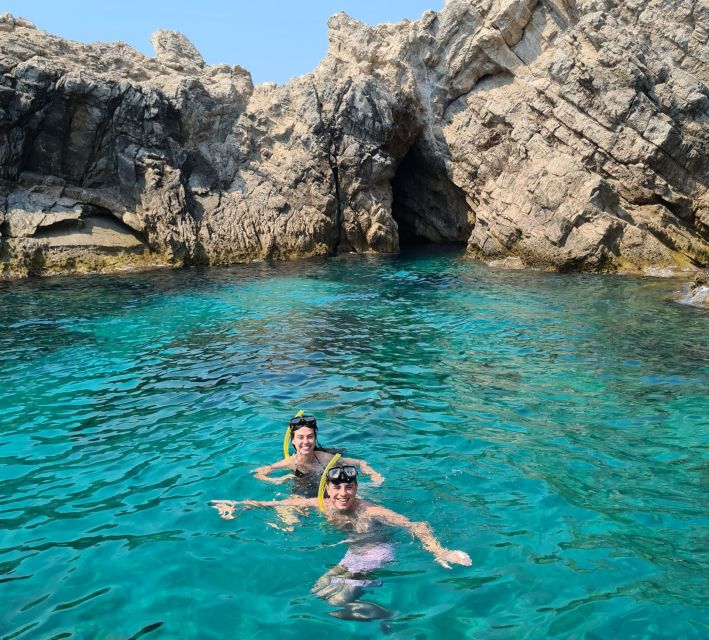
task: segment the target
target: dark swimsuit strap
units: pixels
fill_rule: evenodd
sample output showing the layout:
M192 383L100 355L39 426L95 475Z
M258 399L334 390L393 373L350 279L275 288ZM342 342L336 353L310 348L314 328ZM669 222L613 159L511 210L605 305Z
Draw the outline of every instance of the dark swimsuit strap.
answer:
M324 471L326 467L320 460L317 455L316 451L313 452L316 461L317 461L321 468L321 471ZM314 473L311 471L307 472L303 472L298 469L297 462L296 465L294 473L298 474L299 473L303 475L307 475L309 473Z

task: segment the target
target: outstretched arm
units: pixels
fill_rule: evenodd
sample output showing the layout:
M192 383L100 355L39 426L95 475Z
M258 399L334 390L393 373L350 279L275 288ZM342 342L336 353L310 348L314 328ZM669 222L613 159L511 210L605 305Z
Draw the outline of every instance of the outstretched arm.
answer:
M257 479L277 485L279 485L296 476L292 473L290 473L280 477L272 478L268 475L274 470L289 469L291 468L291 459L287 458L273 464L263 466L251 471Z
M450 564L459 564L465 566L470 566L472 562L467 552L456 550L450 550L443 547L435 536L429 524L425 522L414 522L402 515L383 507L371 506L368 509L369 515L381 522L390 526L397 526L406 529L421 542L423 547L433 555L435 560L445 568L450 569Z
M339 463L354 465L359 467L363 473L367 474L375 485L380 485L384 481L384 477L376 471L364 460L346 457L348 458L341 458Z
M229 520L234 518L234 513L237 507L241 507L245 510L255 508L275 508L279 506L317 507L318 503L317 499L294 496L293 497L281 500L267 501L263 501L245 500L241 501L225 500L214 500L210 501L210 506L216 508L221 518Z

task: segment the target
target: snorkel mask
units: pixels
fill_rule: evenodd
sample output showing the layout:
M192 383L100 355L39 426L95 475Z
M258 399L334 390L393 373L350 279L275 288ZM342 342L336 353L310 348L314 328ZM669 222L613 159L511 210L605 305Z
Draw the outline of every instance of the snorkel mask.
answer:
M346 465L341 466L333 466L327 470L327 482L337 485L342 484L357 483L357 478L358 474L356 466Z
M294 431L303 426L311 428L317 432L317 422L315 417L311 415L297 415L291 419L289 423L289 428Z

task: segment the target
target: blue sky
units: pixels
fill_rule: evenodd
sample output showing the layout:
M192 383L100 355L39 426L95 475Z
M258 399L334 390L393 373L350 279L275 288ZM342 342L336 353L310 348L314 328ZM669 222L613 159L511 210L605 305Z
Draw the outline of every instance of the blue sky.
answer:
M249 0L186 2L179 0L168 2L145 0L105 0L89 3L72 0L19 0L2 2L2 10L31 20L37 27L63 37L82 42L123 40L141 52L154 55L148 39L157 28L181 31L192 41L208 63L240 64L251 72L255 83L270 81L282 83L293 77L312 71L327 51L327 18L341 10L362 21L371 24L399 21L404 18L417 19L427 8L440 12L445 0Z

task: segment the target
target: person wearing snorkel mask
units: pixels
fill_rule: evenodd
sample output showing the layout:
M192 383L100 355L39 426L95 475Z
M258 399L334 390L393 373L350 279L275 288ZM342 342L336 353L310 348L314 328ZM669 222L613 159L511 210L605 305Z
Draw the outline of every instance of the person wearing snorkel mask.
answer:
M342 560L320 578L312 589L313 593L335 606L343 607L330 615L344 619L369 620L391 617L391 613L376 603L358 600L366 588L381 586L381 582L371 579L371 573L394 560L394 548L388 538L385 527L396 527L404 529L420 541L423 547L433 555L435 561L450 570L452 563L470 567L472 561L465 551L445 549L435 536L429 524L425 522L413 522L406 517L387 508L357 498L358 476L356 467L346 464L338 464L327 471L326 479L327 497L321 504L318 499L295 496L283 500L267 501L252 501L212 500L211 504L223 519L232 520L236 509L295 507L313 509L321 507L323 515L330 524L347 533L348 550Z
M317 438L317 422L314 416L298 415L290 420L288 431L288 437L295 452L282 460L253 470L252 472L257 479L278 485L293 480L292 489L293 493L311 498L317 497L321 477L328 464L338 451L321 447ZM370 477L375 486L381 484L385 478L363 460L341 456L340 464L355 466ZM286 474L278 477L270 477L272 471L290 471Z

